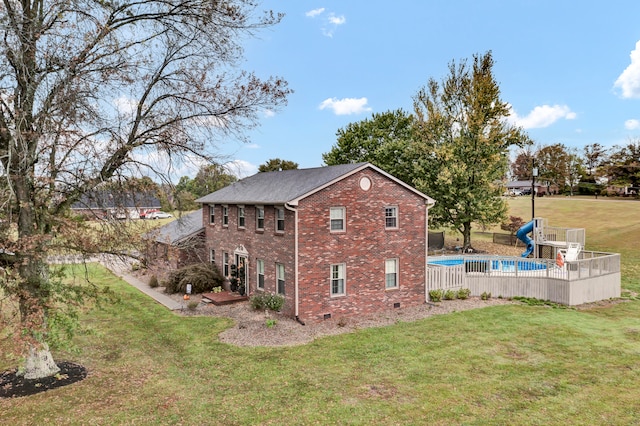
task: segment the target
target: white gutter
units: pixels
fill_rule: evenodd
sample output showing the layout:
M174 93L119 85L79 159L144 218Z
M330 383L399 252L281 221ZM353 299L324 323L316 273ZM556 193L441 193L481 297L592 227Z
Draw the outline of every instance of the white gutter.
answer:
M299 322L299 282L298 278L299 272L299 240L298 217L298 210L294 207L287 203L283 204L287 210L294 212L295 219L294 220L294 303L295 317Z
M425 214L425 261L424 268L425 276L424 280L425 280L424 284L425 286L424 290L425 296L425 303L429 302L428 287L428 281L429 277L428 270L428 235L429 227L428 225L429 209L435 205L435 201L426 203Z

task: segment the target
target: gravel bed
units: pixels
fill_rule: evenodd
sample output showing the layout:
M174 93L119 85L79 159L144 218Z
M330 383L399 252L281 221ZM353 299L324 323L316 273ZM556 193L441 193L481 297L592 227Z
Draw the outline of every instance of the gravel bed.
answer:
M199 295L193 295L190 300L200 302L196 308L191 310L186 307L180 314L190 316L199 315L231 318L236 324L219 335L220 341L239 346L289 346L306 344L320 337L352 332L363 328L380 327L394 324L398 322L409 322L432 316L467 310L515 303L507 299L497 299L482 300L478 297L474 297L464 300L443 301L438 303L427 303L418 306L395 309L383 312L361 316L331 319L316 323L301 324L295 320L273 312L255 311L250 307L249 302L245 301L229 305L217 306L201 302ZM275 320L275 325L267 326L268 320ZM178 301L183 299L178 295L173 295Z

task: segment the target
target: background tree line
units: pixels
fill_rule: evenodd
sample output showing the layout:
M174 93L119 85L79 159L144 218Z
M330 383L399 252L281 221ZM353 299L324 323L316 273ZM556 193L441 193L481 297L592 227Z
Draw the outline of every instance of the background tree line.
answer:
M637 194L640 183L640 139L630 139L626 144L614 146L608 149L598 143L588 144L581 149L575 148L569 148L560 143L551 145L541 146L534 150L530 148L519 153L511 164L511 178L515 180L530 180L533 164L538 168L538 179L548 185L548 192L588 195L604 195L608 194L607 186L637 188L632 190Z

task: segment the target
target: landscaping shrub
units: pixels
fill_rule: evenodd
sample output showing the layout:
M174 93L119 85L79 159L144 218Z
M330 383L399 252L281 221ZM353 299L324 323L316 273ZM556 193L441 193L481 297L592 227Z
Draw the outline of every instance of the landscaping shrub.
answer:
M464 300L468 298L470 296L471 290L467 288L465 288L458 290L458 292L457 297L462 300Z
M481 295L481 299L483 300L487 300L491 299L491 293L483 292Z
M453 300L457 298L458 294L456 291L452 290L446 290L443 296L444 300Z
M441 290L430 290L429 293L429 297L432 302L440 302L442 299L443 295L443 291Z
M201 263L190 265L171 272L165 283L165 292L169 294L182 293L186 293L187 284L191 284L193 294L197 294L209 291L213 287L222 286L224 279L216 266L208 263Z
M258 293L250 298L250 303L253 309L258 310L263 310L268 309L276 312L280 311L285 301L283 296L275 294L267 293Z
M159 286L159 282L156 276L154 275L152 275L149 280L148 284L150 288L156 288Z

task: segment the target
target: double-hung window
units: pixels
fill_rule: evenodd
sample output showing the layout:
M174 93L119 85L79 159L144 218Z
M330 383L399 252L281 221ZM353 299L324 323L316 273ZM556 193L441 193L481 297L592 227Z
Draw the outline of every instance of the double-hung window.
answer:
M225 277L229 277L230 273L229 272L229 253L225 252L223 254L223 274Z
M264 230L264 207L260 206L256 206L256 230L260 230L260 231Z
M244 228L245 226L245 210L244 206L239 206L237 207L238 223L238 227L240 228Z
M276 277L277 283L276 281L277 293L280 294L285 294L285 268L283 264L276 264Z
M257 288L263 290L264 290L264 282L265 278L264 269L264 262L262 259L258 259L256 268L257 270Z
M229 220L228 210L228 206L222 206L222 225L224 226L228 226Z
M332 264L331 267L331 296L339 296L345 294L345 264Z
M209 207L209 224L214 224L215 222L215 206L214 204L210 204Z
M398 208L395 206L386 206L385 209L385 229L393 229L398 228Z
M215 251L214 249L210 249L209 253L210 255L210 263L215 264Z
M346 211L344 207L330 207L330 232L341 232L345 231L345 211Z
M276 221L276 232L280 233L284 232L285 226L285 215L284 208L280 207L276 207L275 209Z
M398 259L386 259L385 262L385 288L389 289L393 288L397 288L399 286L398 281Z

